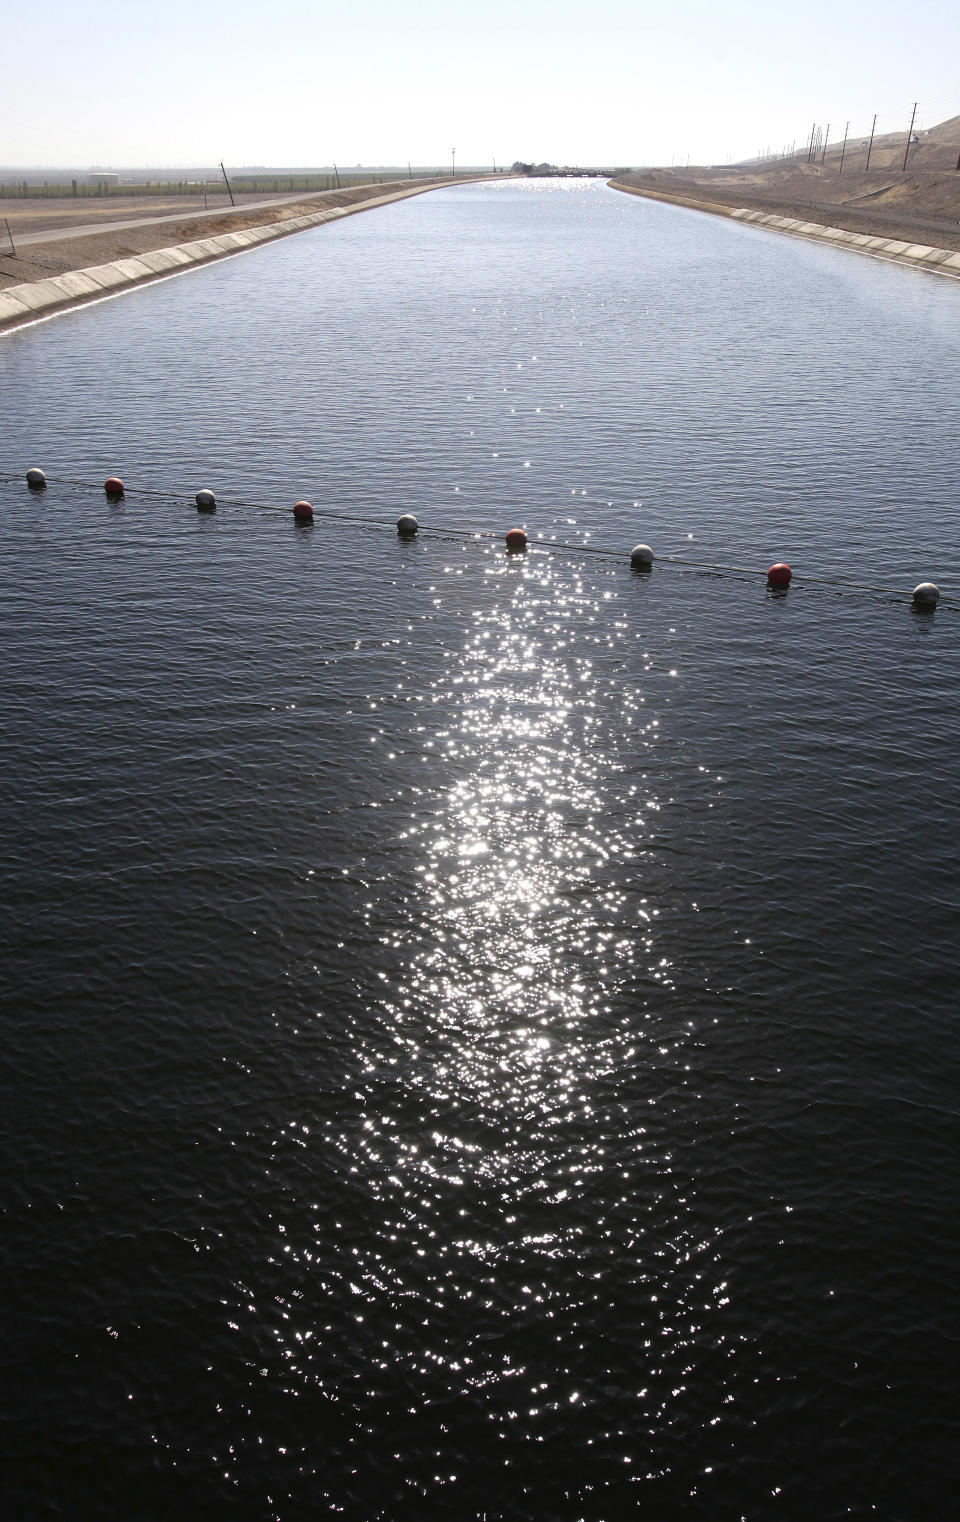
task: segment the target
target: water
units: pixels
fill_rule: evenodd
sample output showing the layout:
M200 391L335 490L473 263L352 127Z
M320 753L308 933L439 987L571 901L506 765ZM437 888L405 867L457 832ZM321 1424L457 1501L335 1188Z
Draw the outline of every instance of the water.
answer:
M119 508L81 486L2 484L4 649L6 1395L11 1516L463 1518L929 1517L949 1514L954 1493L955 1013L958 620L949 607L924 617L893 596L797 582L784 597L753 578L669 566L632 574L623 555L639 537L686 560L770 563L883 586L957 582L952 476L960 306L946 283L584 185L541 184L441 191L5 338L3 469L185 489L185 501L130 495ZM520 521L543 543L518 559L487 539L397 536L351 522L313 525L222 499L285 505L304 492L332 512L498 531ZM222 497L215 519L196 515L187 494L206 483ZM545 546L611 545L613 558Z

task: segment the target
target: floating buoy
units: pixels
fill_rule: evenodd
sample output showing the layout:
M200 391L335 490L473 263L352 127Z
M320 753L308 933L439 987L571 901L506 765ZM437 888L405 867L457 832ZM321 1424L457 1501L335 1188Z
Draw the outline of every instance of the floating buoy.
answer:
M400 536L405 537L411 537L417 534L419 526L418 519L412 514L404 514L397 521L397 531Z
M304 500L300 500L293 506L293 513L296 520L303 521L311 521L313 517L313 511L312 504L308 501Z
M527 544L527 536L525 531L521 528L514 528L506 532L505 539L508 550L522 550L526 548Z
M124 495L124 486L122 480L115 476L109 476L104 483L104 491L108 497L120 497Z
M654 553L650 546L643 544L636 544L631 552L631 564L634 568L650 570L654 560Z
M789 586L793 574L788 564L780 562L770 566L767 575L768 582L772 587L785 588Z
M927 609L935 608L940 596L939 588L933 582L925 582L918 585L913 592L913 605Z
M40 489L46 487L46 477L44 471L38 468L29 468L26 473L26 480L29 487L36 489Z
M214 493L207 489L202 489L195 494L195 500L198 511L214 511L216 507L216 499Z

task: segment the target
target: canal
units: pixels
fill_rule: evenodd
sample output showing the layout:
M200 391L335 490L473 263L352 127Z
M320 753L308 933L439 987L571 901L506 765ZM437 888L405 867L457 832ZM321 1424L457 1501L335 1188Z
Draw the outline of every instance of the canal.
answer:
M3 828L5 1399L14 1516L508 1519L934 1517L953 1505L956 1216L956 846L960 725L956 441L960 427L960 293L952 283L576 181L530 181L444 189L11 333L0 341ZM947 594L932 616L897 592L928 578ZM786 595L766 588L765 567L785 558L797 575ZM506 555L501 534L518 523L531 535L526 555ZM130 489L118 504L90 485L114 472ZM629 569L638 539L660 557L649 575ZM399 541L395 517L414 511L425 530ZM192 507L199 486L217 491L216 515ZM288 511L304 495L318 514L305 528ZM51 478L41 495L22 484L34 463Z

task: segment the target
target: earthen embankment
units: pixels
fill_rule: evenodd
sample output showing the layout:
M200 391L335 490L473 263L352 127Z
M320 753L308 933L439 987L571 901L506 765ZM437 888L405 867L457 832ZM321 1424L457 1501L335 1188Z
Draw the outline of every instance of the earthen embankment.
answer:
M917 223L899 219L895 225L899 236L894 236L881 218L845 217L838 207L803 208L809 215L800 215L801 208L767 198L752 201L730 194L722 197L712 185L708 196L705 187L679 180L667 189L662 180L654 182L648 177L632 175L609 181L611 189L749 223L774 231L829 244L914 268L924 268L941 275L960 280L960 236L942 232L943 242L932 243L910 233ZM771 205L785 205L785 210L772 210Z
M173 219L151 220L115 231L89 233L81 237L56 236L31 245L16 258L0 257L0 332L202 264L359 212L368 210L454 183L436 179L350 188L273 205Z

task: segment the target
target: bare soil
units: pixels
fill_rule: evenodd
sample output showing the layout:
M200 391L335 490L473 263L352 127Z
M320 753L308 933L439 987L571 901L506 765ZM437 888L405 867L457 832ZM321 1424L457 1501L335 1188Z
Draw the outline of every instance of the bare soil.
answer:
M905 170L906 132L875 138L867 171L868 140L861 138L849 141L844 152L840 143L831 143L821 162L784 160L722 168L714 166L636 171L619 176L616 183L642 191L647 190L690 205L719 210L743 207L873 235L960 250L960 115L920 135L919 143L910 145Z
M65 228L62 237L23 247L16 255L3 249L7 234L0 223L0 289L100 264L184 242L271 223L277 223L328 208L351 205L399 190L436 185L436 179L362 186L289 200L281 204L245 210L242 205L210 212L209 216L192 216L182 221L154 221L156 217L170 214L161 210L163 198L150 197L149 216L139 225L119 231L70 236L69 221L51 224ZM34 218L55 218L62 203L52 199L45 203L34 202ZM112 200L107 221L126 220L127 204L119 209L117 200ZM183 211L197 211L195 197L172 197L172 201L185 203ZM86 201L82 215L85 224L93 220L89 215L90 201ZM0 220L8 214L0 207Z
M68 230L72 225L113 222L141 217L145 220L181 212L190 213L206 210L213 212L232 209L226 190L221 194L208 193L208 206L204 208L202 196L192 195L100 197L32 197L0 200L0 220L7 219L14 235L61 229ZM234 193L238 205L268 199L265 193ZM4 241L5 230L0 227L0 244Z

